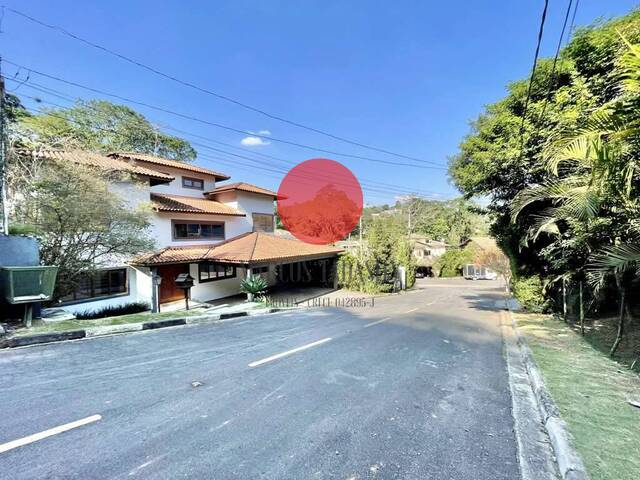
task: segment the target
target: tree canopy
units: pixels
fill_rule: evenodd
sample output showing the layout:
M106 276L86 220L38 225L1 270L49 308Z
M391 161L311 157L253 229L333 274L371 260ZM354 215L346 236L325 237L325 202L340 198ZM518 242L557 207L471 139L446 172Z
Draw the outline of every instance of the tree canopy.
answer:
M620 293L620 311L625 310L624 292L638 277L629 271L640 259L638 213L640 135L640 46L640 9L626 16L577 30L569 44L562 50L555 69L553 59L541 59L533 78L531 98L525 116L525 108L529 79L514 82L508 86L506 96L486 109L471 126L471 132L460 144L459 152L450 160L449 171L452 180L468 199L477 196L488 197L492 233L509 256L516 279L542 278L547 294L568 278L581 282L590 278L596 294L602 285L614 283Z
M196 152L188 141L162 132L140 113L124 105L119 105L103 100L77 101L73 107L66 109L49 109L38 115L21 114L15 117L16 122L13 126L13 140L20 146L31 148L45 145L50 148L77 148L96 152L129 151L152 154L175 160L188 162L195 160Z

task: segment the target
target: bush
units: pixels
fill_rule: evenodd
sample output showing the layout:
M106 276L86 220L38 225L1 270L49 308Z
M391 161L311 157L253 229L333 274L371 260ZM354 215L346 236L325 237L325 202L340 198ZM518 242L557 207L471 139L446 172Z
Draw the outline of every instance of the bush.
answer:
M459 249L452 249L447 251L437 259L435 266L439 273L439 277L451 277L460 276L462 273L462 267L466 264L471 262L473 256L472 252L466 249L463 250Z
M77 319L96 319L144 312L150 310L150 305L145 302L132 302L126 304L114 306L109 306L96 310L89 310L75 314Z
M523 308L528 311L534 313L541 313L546 312L549 308L549 302L545 299L542 282L539 276L534 275L530 277L524 277L514 278L512 284L512 292Z
M243 279L240 284L240 291L247 294L259 296L263 294L267 291L268 287L268 283L262 276L258 275L254 275L250 277Z

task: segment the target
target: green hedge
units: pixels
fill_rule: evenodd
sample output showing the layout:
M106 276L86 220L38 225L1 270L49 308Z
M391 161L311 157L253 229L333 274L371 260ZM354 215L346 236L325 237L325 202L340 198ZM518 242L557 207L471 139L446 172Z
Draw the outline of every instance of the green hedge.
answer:
M529 277L520 277L512 279L512 290L513 294L523 308L528 311L534 313L545 313L550 307L549 302L545 297L543 288L543 284L539 276L534 275Z

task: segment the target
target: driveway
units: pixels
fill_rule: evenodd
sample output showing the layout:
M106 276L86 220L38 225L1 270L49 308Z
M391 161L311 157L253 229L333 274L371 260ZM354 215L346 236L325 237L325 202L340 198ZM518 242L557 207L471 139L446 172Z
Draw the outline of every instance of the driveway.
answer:
M10 479L72 478L77 479L165 479L188 478L219 479L396 479L518 479L519 475L507 374L503 357L498 313L493 306L499 295L498 282L479 282L423 280L417 292L377 299L374 305L355 308L327 308L249 318L217 325L199 325L19 349L0 353L0 445L89 417L88 423L0 453L0 477Z

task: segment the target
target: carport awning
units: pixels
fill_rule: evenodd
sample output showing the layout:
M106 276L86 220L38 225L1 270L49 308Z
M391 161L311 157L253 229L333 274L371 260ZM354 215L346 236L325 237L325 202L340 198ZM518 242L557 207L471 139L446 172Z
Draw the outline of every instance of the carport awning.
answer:
M169 247L137 257L130 262L132 265L147 266L181 263L194 263L204 261L213 261L222 263L241 264L254 264L276 262L288 262L301 261L334 256L341 253L343 249L331 246L308 244L302 241L284 238L263 232L252 232L234 237L221 243L216 244L181 247Z

